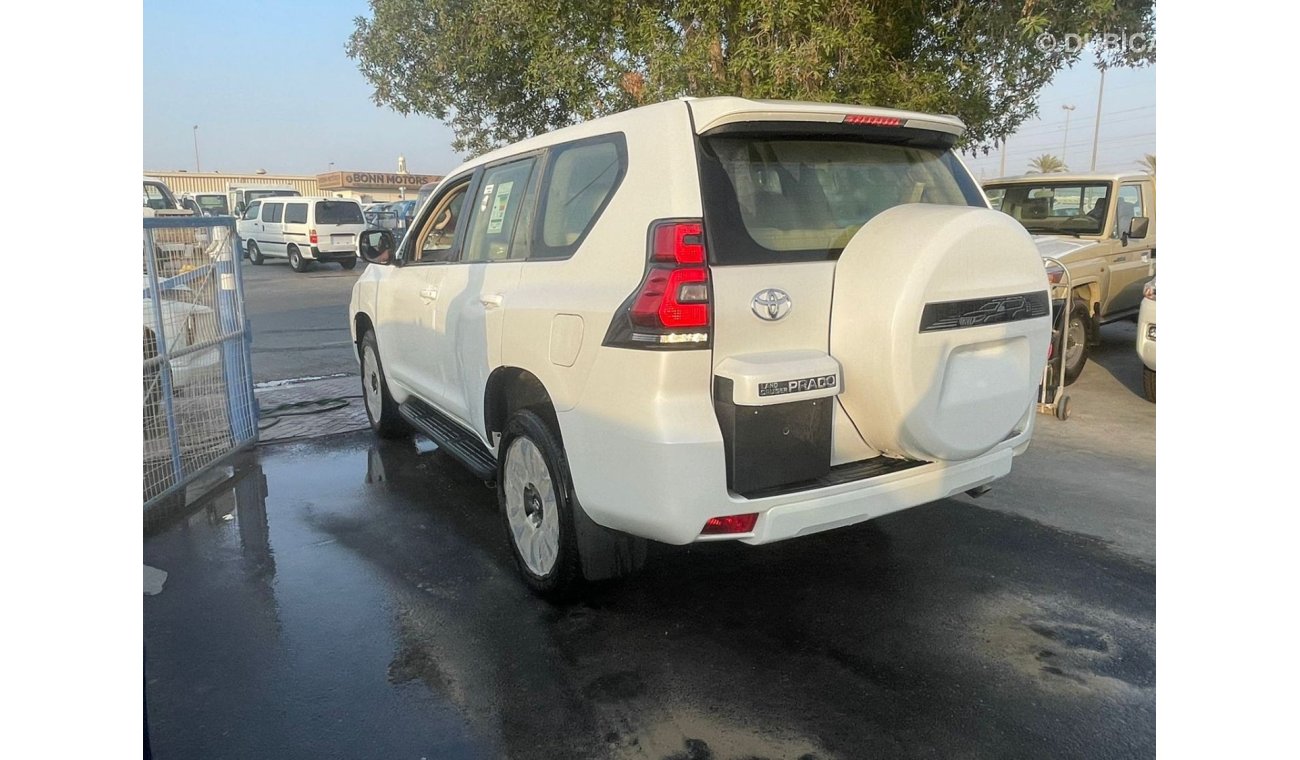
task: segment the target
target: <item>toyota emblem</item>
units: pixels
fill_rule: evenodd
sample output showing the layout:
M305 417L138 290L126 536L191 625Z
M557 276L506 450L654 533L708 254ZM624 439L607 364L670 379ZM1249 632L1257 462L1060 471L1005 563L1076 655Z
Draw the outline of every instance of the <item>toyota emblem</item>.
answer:
M790 297L785 291L774 288L769 288L757 293L752 300L752 310L757 317L766 321L776 321L782 319L790 311L792 304Z

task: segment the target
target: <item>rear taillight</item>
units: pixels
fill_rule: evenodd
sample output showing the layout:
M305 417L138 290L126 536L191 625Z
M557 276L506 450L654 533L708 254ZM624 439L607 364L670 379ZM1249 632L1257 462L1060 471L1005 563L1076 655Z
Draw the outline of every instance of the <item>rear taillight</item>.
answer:
M309 240L311 244L318 244L318 235L316 229L309 229Z
M648 266L642 281L616 314L604 341L604 345L634 348L708 348L711 322L710 289L703 224L700 220L659 220L650 225L648 240Z

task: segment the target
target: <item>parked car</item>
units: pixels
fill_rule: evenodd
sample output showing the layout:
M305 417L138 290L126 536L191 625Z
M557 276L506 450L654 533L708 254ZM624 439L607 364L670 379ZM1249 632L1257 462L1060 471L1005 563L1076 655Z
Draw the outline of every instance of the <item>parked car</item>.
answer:
M313 261L338 262L345 269L353 269L357 262L357 239L366 226L359 202L354 200L309 196L290 198L270 197L252 201L241 218L237 221L238 235L244 241L247 254L252 264L259 265L267 258L287 258L294 271L305 272Z
M162 364L156 360L164 344L159 342L159 330L169 354L181 352L204 341L215 339L219 333L214 311L205 305L194 303L188 287L171 287L160 291L157 304L150 294L148 277L143 280L143 344L144 428L146 436L166 433L166 427L162 420ZM170 381L174 395L183 395L220 371L220 352L215 346L209 351L200 350L174 358L169 363L171 371Z
M968 491L977 493L1010 471L1013 456L1028 447L1050 330L1048 284L1041 258L1023 226L992 209L953 149L965 127L954 117L866 107L721 98L671 100L521 141L463 164L438 186L393 257L391 231L367 230L359 251L372 263L352 289L350 316L370 424L382 436L421 431L483 479L495 480L505 531L523 580L538 593L564 595L587 580L629 573L644 561L646 538L671 544L726 540L763 544L832 529Z
M143 180L143 217L172 216L185 216L190 214L191 212L183 208L168 186L161 179L145 176Z
M270 197L301 197L302 193L290 185L282 185L258 183L232 183L227 186L228 206L233 209L236 216L242 216L250 203L255 200Z
M183 193L180 200L182 206L196 215L205 216L227 216L231 214L227 195L219 192Z
M1063 271L1053 267L1047 272L1054 287L1053 298L1069 302L1066 353L1065 383L1074 383L1085 366L1090 348L1098 342L1100 325L1135 317L1156 254L1155 179L1153 175L1091 174L1035 174L987 181L984 187L992 206L1018 220L1032 235L1043 256L1057 259L1068 269L1072 293L1064 293Z
M1143 387L1145 399L1154 403L1156 399L1156 282L1154 278L1144 286L1142 303L1139 310L1136 346L1137 352L1143 364Z

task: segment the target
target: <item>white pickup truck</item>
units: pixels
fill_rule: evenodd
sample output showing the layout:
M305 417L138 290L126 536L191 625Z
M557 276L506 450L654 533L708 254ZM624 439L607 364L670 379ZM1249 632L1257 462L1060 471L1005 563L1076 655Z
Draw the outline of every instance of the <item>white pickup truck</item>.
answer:
M1072 293L1067 334L1065 380L1067 384L1077 379L1087 360L1089 348L1098 344L1100 325L1137 316L1145 283L1154 275L1156 236L1154 175L1095 174L1037 174L986 181L983 186L992 207L1011 215L1031 233L1041 255L1060 261L1068 271ZM1062 270L1049 266L1049 281L1054 283L1053 300L1065 299Z

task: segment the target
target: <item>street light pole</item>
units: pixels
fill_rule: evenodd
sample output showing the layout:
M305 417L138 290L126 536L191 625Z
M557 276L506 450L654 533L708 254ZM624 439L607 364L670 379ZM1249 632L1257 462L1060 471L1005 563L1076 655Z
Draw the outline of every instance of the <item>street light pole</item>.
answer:
M1106 69L1102 66L1098 95L1096 118L1094 133L1090 171L1096 171L1099 132L1102 112L1102 98L1104 90L1105 73Z
M1064 134L1061 159L1062 164L1067 164L1066 155L1068 140L1068 135L1070 116L1077 106L1063 104L1062 109L1066 111L1065 135Z
M197 138L197 134L199 127L198 125L193 125L193 134L196 169L196 173L201 172Z

